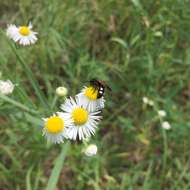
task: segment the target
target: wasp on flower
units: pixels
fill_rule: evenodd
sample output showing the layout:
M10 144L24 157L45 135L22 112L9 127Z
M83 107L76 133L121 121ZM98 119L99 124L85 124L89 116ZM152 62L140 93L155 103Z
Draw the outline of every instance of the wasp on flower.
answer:
M105 90L108 89L110 92L111 90L111 88L103 81L96 79L92 79L91 81L90 79L90 83L89 87L87 87L85 86L82 90L77 96L81 96L80 97L83 102L88 108L91 111L95 111L103 109L104 107L105 100L104 97Z

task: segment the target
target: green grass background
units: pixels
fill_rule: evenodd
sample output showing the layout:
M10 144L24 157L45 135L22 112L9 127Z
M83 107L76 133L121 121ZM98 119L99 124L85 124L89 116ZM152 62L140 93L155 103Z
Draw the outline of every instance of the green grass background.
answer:
M1 29L0 42L0 69L3 74L2 79L10 79L17 85L13 94L7 97L0 95L0 189L5 190L92 190L129 190L186 190L190 189L190 110L190 8L190 0L184 0L85 0L0 0L0 25ZM84 144L78 142L74 142L57 145L48 144L41 134L41 118L49 115L58 110L63 98L55 99L55 89L59 86L66 86L69 91L69 96L75 95L92 77L97 77L107 82L112 88L114 92L106 94L106 106L103 112L103 119L100 124L96 136L92 137L89 143L95 143L98 147L98 155L91 158L85 157L82 151ZM31 20L35 30L39 33L39 40L35 45L25 48L15 46L5 35L6 25L11 23L19 25L27 24ZM162 119L158 119L157 112L160 108L167 111L167 119L173 128L169 131L163 131L161 127ZM142 96L147 96L154 101L155 107L143 106L142 101Z

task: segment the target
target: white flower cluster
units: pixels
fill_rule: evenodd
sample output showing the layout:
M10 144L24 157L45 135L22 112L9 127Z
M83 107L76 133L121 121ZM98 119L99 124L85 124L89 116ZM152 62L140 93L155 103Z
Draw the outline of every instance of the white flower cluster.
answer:
M154 101L145 96L142 98L142 100L145 105L149 105L150 106L155 107L155 105ZM162 121L161 123L161 127L166 130L170 130L171 128L171 126L169 122L167 121ZM165 117L167 116L167 114L165 110L158 110L157 113L159 117L161 120Z
M14 84L9 80L5 80L7 81L0 80L0 94L7 95L12 93L14 89Z
M166 130L170 130L171 128L171 126L169 122L168 121L164 121L161 123L161 127ZM167 114L165 110L159 110L158 113L158 115L161 119L167 116Z
M105 102L103 95L105 90L101 87L98 91L92 84L88 87L84 87L81 92L82 93L77 94L74 98L66 98L64 103L60 106L62 111L54 113L53 115L47 118L43 118L44 123L43 130L43 134L47 139L49 141L55 143L63 143L64 139L77 140L83 140L90 137L95 134L98 124L101 118L100 114ZM32 25L30 22L29 25L17 26L13 24L8 25L6 33L9 38L18 44L23 46L27 46L36 43L37 39L37 32L32 31ZM14 87L10 81L0 81L0 93L9 94L13 91ZM56 89L56 95L60 97L66 97L68 92L67 88L61 86ZM97 147L95 145L91 145L86 149L85 154L89 156L95 155L97 151ZM100 98L98 94L100 92L101 96Z
M143 97L142 99L144 104L146 105L153 106L154 106L154 104L153 100L152 100L147 97Z
M50 141L54 143L62 143L65 139L76 140L84 140L90 137L95 134L98 124L101 118L100 114L105 102L103 95L100 97L98 96L99 90L91 85L83 88L81 92L74 97L66 98L64 102L61 106L61 111L54 113L51 117L42 119L44 120L43 135ZM68 89L61 87L56 89L56 95L66 95Z

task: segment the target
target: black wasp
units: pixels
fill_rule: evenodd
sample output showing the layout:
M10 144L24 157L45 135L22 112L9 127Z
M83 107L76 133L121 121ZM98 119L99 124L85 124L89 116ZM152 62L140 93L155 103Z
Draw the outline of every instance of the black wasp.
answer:
M112 89L105 83L106 82L101 80L95 79L93 79L89 81L91 86L93 86L95 90L98 90L97 98L100 98L104 95L105 89L109 89L107 90L112 91Z

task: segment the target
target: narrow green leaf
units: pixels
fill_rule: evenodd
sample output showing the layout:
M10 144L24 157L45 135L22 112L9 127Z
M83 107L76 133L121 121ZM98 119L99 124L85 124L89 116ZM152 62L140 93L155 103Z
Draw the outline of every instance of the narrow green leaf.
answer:
M140 10L144 10L142 8L142 6L139 0L131 0L135 7L136 7Z
M42 178L42 171L39 165L38 169L37 173L36 171L34 186L33 185L33 190L37 190L40 189L39 186L40 179Z
M60 154L56 159L55 162L55 164L50 177L48 182L46 190L55 190L56 186L56 185L58 181L59 176L63 167L64 160L66 155L66 153L68 149L70 144L68 143L64 145Z
M42 116L38 115L38 117L33 116L27 113L25 113L26 120L31 123L37 126L42 126L43 124L43 120L42 119L38 119Z
M150 181L149 183L150 178L153 165L153 161L150 161L150 163L148 169L146 173L146 175L143 185L143 189L149 189Z
M123 39L115 37L116 38L112 38L111 41L116 42L126 49L128 48L127 41L126 43Z
M26 185L27 189L26 187L27 190L32 190L31 181L31 173L33 169L33 166L31 166L27 172L26 179Z
M27 107L27 106L24 105L12 99L7 96L0 94L0 99L1 99L19 108L23 110L34 114L38 114L38 112L37 111Z
M17 159L15 156L15 152L13 152L11 148L9 146L1 145L0 149L1 147L1 151L3 151L5 155L6 154L12 161L12 166L17 168L21 168L21 164Z
M30 82L33 87L36 94L42 104L45 108L49 109L49 107L45 98L40 88L38 83L33 75L33 74L30 68L26 65L24 61L15 48L11 43L10 45L16 56L18 60L18 61L24 69L24 71L25 71L28 78Z

